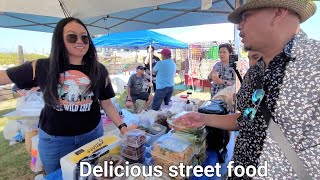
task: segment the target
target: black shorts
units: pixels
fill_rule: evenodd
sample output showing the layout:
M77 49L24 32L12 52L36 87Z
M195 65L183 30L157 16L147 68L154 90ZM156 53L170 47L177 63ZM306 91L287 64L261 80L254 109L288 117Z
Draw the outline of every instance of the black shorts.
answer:
M142 93L135 95L131 95L132 99L133 104L137 99L138 99L147 101L150 95L148 92L142 92ZM127 99L126 100L127 102Z

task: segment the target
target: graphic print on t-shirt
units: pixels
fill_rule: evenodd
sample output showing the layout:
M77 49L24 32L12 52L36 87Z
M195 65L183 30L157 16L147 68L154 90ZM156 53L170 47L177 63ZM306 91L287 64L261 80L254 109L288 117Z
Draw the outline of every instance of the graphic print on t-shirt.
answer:
M60 110L75 112L79 111L82 112L90 111L93 100L92 101L93 92L89 90L90 80L87 75L86 75L80 71L74 70L69 70L65 72L65 76L62 72L60 75L60 79L59 80L62 85L58 85L58 92L60 105Z

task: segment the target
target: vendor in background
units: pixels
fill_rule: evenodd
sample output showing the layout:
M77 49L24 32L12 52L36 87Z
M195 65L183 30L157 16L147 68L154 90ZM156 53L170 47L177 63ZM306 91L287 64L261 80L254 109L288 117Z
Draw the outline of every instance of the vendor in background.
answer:
M34 83L38 84L43 94L45 106L41 112L39 123L39 152L46 174L52 173L60 168L60 158L82 146L104 135L101 120L100 105L123 134L133 127L127 128L126 124L121 119L118 112L112 103L111 98L115 96L110 80L108 72L105 67L97 61L97 57L96 50L93 44L88 31L84 24L78 19L70 17L63 19L57 23L53 33L50 57L46 59L41 59L8 69L5 71L0 71L0 85L15 83L21 88L31 88Z
M259 52L253 51L248 51L249 66L249 67L253 67L262 56Z
M149 46L145 49L147 49L147 53L148 53L144 60L144 64L146 68L146 76L149 82L150 82L150 66L149 62L150 64L150 58L152 63L152 67L153 69L154 67L158 61L160 61L159 57L155 56L154 53L154 48L153 46ZM152 68L152 79L154 93L156 90L156 82L155 84L156 78L156 74L153 70ZM151 93L151 88L149 88L148 92Z
M219 91L227 86L233 85L235 82L234 70L233 69L229 64L229 55L234 53L231 45L229 44L222 44L220 45L219 46L219 56L221 61L216 63L208 76L208 78L212 85L211 86L211 98Z
M183 76L185 76L186 68L186 60L184 60L181 62L181 66L179 74L180 78L180 81L181 83L184 82L185 77Z
M154 70L157 74L156 79L157 88L155 92L154 99L152 105L152 109L155 110L159 110L162 103L164 100L165 105L168 105L172 96L174 88L174 78L176 71L176 65L171 57L171 53L170 49L166 48L165 48L160 52L159 52L161 55L162 61L160 61L155 65Z
M128 108L132 108L132 106L135 106L136 108L136 103L135 103L137 99L145 100L146 101L144 105L141 110L143 111L148 109L153 99L153 94L152 96L149 92L148 94L149 85L151 88L153 85L152 83L148 82L144 74L146 68L142 66L137 66L136 70L136 74L131 75L128 82L127 91L126 107ZM140 110L138 110L137 113L140 113Z

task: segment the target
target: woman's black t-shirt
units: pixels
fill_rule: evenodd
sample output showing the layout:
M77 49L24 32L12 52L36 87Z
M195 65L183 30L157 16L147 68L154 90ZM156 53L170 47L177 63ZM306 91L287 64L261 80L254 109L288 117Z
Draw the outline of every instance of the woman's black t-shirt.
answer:
M101 68L100 67L101 76L98 82L98 98L95 98L96 94L93 92L87 89L90 83L90 80L88 76L88 69L83 65L71 65L65 72L60 74L60 83L58 86L58 93L60 106L54 108L46 104L41 113L39 123L40 128L50 135L63 136L71 136L83 134L91 131L97 126L101 118L100 111L100 106L98 100L104 100L109 99L115 96L107 70L102 64L99 64ZM23 64L23 65L11 68L6 71L10 79L21 88L29 88L38 85L42 92L47 85L47 77L51 74L48 74L49 68L49 59L39 59L36 64L35 79L33 80L33 72L31 62Z

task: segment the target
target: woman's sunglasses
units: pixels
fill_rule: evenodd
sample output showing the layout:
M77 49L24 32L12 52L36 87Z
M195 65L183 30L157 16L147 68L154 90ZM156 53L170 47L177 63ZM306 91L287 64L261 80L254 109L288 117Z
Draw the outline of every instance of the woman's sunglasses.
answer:
M75 34L69 34L67 35L66 36L66 41L69 43L75 43L79 40L78 39L79 36ZM80 38L84 44L89 44L89 36L85 35L81 35Z
M265 94L265 91L262 89L258 89L253 93L252 97L252 101L254 105L254 107L247 108L244 113L243 116L247 121L248 124L251 125L256 114L258 108Z

